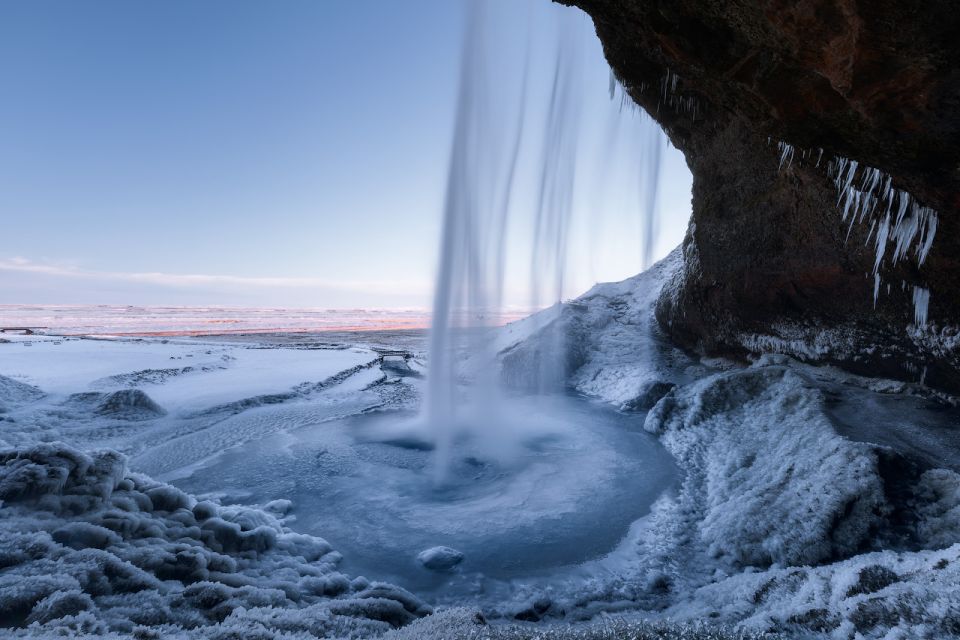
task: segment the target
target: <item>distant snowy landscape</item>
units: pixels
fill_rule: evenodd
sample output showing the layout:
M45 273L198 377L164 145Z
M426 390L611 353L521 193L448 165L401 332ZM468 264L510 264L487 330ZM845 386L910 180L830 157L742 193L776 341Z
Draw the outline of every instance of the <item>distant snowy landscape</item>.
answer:
M956 434L960 410L919 386L862 378L770 354L749 365L690 358L659 337L652 304L683 260L677 252L641 275L618 284L600 285L578 299L494 331L502 376L513 390L514 415L528 427L510 452L494 449L480 438L455 443L450 477L439 493L431 482L431 446L412 435L427 366L421 335L373 333L105 339L7 334L0 346L0 559L0 622L11 637L127 633L142 637L244 637L371 636L414 622L401 637L527 633L510 625L577 623L583 633L602 633L596 622L614 617L639 635L666 621L840 637L942 637L960 632L960 441ZM565 392L541 395L542 357L563 337ZM477 374L469 357L459 364L464 380Z

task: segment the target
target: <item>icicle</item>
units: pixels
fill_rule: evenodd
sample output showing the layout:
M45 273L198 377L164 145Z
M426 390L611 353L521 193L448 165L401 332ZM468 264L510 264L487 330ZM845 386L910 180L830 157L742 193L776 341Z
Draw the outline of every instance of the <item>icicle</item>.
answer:
M876 226L876 220L874 219L871 223L871 225L864 246L865 246L869 245L870 239L873 234L874 231Z
M888 242L893 241L894 245L890 264L895 265L913 250L919 265L923 264L932 246L938 223L937 212L917 203L908 192L892 187L892 178L874 167L859 167L858 161L837 156L830 160L827 167L827 174L833 178L838 193L837 206L842 212L842 221L848 222L847 241L852 233L852 226L870 220L870 228L866 240L867 245L874 237L876 250L874 273L879 272ZM787 157L788 152L786 143L780 143L781 156L780 161L781 169ZM882 222L877 216L883 204Z
M780 157L780 161L778 171L782 170L785 162L787 162L788 169L793 159L794 148L790 145L783 142L778 142L778 148L781 152Z
M915 312L915 324L918 328L922 328L927 325L930 294L929 290L918 286L914 286L913 291L913 301Z
M925 261L933 243L934 238L936 234L938 223L938 216L935 210L924 208L925 223L923 227L924 232L921 236L920 245L917 252L918 263L922 265Z
M876 257L873 272L878 273L879 269L885 250L890 230L890 220L888 214L881 223L878 229L876 241Z

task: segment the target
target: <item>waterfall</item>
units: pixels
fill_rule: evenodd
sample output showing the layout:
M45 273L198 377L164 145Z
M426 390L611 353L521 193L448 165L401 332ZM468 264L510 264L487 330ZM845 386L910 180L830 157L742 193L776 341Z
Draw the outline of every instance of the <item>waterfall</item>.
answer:
M563 296L579 166L584 163L581 131L584 118L583 42L587 36L581 14L568 9L558 12L559 23L551 50L549 89L539 93L527 87L531 53L527 43L519 84L490 68L500 35L491 28L488 4L475 0L470 4L460 67L460 79L443 209L441 240L429 344L429 369L421 419L426 435L435 448L436 482L443 484L455 445L460 438L478 437L507 448L523 425L510 425L509 402L501 388L492 332L504 303L508 227L519 218L530 217L531 232L528 293L532 310L559 303ZM649 266L656 235L655 211L663 141L662 132L653 124L641 130L634 145L617 145L635 148L640 171L632 177L640 186L638 197L641 214L640 269ZM540 362L540 381L562 383L564 348L562 331L552 331ZM609 109L610 117L617 119L646 116L633 110ZM469 360L469 381L461 380L463 360ZM518 204L518 192L528 192L530 203ZM534 126L528 121L534 116L543 119ZM533 166L522 170L523 159ZM597 163L610 162L606 154ZM540 391L551 391L545 383Z

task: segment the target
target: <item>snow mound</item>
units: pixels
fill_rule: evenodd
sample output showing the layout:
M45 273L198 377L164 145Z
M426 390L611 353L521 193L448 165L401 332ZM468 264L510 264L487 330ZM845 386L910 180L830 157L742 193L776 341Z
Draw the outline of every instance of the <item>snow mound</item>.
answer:
M675 384L686 379L684 371L692 362L664 338L653 316L653 307L664 285L682 266L682 255L679 248L645 272L621 282L598 284L580 298L562 305L557 305L504 328L499 342L503 381L511 388L538 390L569 386L584 394L599 398L627 410L647 410Z
M451 608L422 619L406 627L385 634L382 640L602 640L759 640L770 636L749 631L728 629L702 624L683 624L606 618L587 623L543 626L488 624L481 613L467 608Z
M644 428L660 435L663 443L688 473L679 499L696 519L699 538L712 558L724 558L738 566L755 566L808 564L851 554L865 543L885 507L884 489L872 446L850 441L838 435L825 415L822 394L786 367L770 366L718 374L671 392L648 414Z
M323 539L291 532L272 511L200 501L173 487L127 471L125 457L113 451L82 452L60 442L0 452L0 626L20 629L17 635L40 637L71 632L137 634L141 637L224 637L258 631L257 637L282 637L286 634L347 635L383 633L431 612L429 608L411 594L395 586L346 577L335 569L341 557Z
M8 377L0 375L0 413L34 401L43 397L44 393L38 388L28 384L23 383Z
M441 546L437 546L423 551L417 555L417 559L420 564L427 569L434 571L446 571L451 569L463 561L464 557L463 553L449 547Z
M124 389L105 394L96 407L96 413L105 416L127 419L151 419L165 415L166 411L144 392L138 389Z
M699 589L667 611L668 615L681 618L709 617L714 619L739 620L741 628L757 631L773 631L801 637L868 638L943 638L960 637L960 543L943 550L915 552L886 551L859 555L847 560L820 567L781 567L762 572L737 574Z

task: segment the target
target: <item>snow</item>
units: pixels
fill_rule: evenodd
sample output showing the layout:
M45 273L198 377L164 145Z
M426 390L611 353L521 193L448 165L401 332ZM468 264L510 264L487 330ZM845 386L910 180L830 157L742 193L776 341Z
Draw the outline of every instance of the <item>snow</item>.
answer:
M27 632L43 635L43 623L57 628L79 624L92 632L131 631L138 625L164 624L181 631L220 623L230 628L253 616L259 624L294 631L357 629L367 632L383 631L430 612L429 608L408 592L384 584L346 578L335 568L341 559L323 539L293 532L266 510L199 501L175 488L127 471L125 457L110 451L84 453L63 444L45 444L26 449L0 451L0 494L4 518L0 519L0 557L5 568L0 575L0 599L4 626L37 623Z
M9 377L38 387L51 394L63 395L90 390L109 390L134 386L145 390L153 400L169 410L189 412L237 401L254 396L285 392L296 385L306 382L318 383L343 370L375 361L378 355L369 350L356 348L324 350L323 357L318 357L316 350L287 348L259 348L212 341L181 339L176 341L159 339L71 339L29 336L11 336L11 342L0 346L0 372Z
M647 408L658 399L657 392L666 390L674 382L688 379L683 370L691 364L681 352L668 344L661 335L652 314L652 307L665 281L675 273L682 259L678 249L669 256L638 276L619 283L598 284L581 297L563 307L557 306L506 327L500 344L505 378L515 387L536 389L542 381L536 379L545 368L541 363L542 354L550 353L561 343L566 352L561 359L564 365L559 369L549 366L546 370L557 375L565 374L565 382L581 393L599 398L622 408Z
M716 361L689 362L658 340L652 302L678 271L683 257L677 252L645 274L616 285L603 285L551 314L550 323L504 351L504 368L515 379L526 369L548 330L562 331L577 349L568 380L577 389L625 407L646 379L665 382L667 391L646 416L646 425L672 453L685 476L677 493L662 496L632 542L636 555L620 563L618 578L580 584L579 606L591 613L620 611L624 600L671 620L711 620L755 631L816 635L828 633L837 638L942 637L960 633L956 565L960 553L959 476L940 464L956 464L960 451L954 436L960 415L936 404L935 397L912 385L860 378L826 367L807 366L784 356L767 355L748 366ZM821 352L855 344L855 335L842 329L822 337L819 345L772 336L742 336L758 352L794 350L814 361ZM888 397L896 411L869 399Z
M699 542L708 556L736 567L815 563L831 557L848 555L864 543L884 503L882 483L876 469L876 460L868 445L849 442L834 431L825 414L822 395L786 367L770 365L718 374L671 392L648 414L645 428L657 434L688 474L679 498L688 512L696 515Z
M503 376L515 392L556 383L595 400L516 398L527 439L506 453L479 439L464 441L444 498L430 484L430 452L414 439L387 439L379 425L416 406L423 367L410 353L384 359L371 348L293 348L259 342L204 340L51 340L20 336L0 347L0 469L0 622L11 637L219 637L560 638L753 637L766 631L798 637L867 638L940 638L960 635L960 413L921 386L859 377L769 352L786 351L808 359L856 344L856 335L841 328L810 345L781 327L764 336L742 336L760 356L750 363L690 358L667 343L653 317L654 303L673 286L686 258L679 249L646 272L623 282L598 285L582 297L503 328L490 341L499 348ZM950 346L959 331L917 319L911 339ZM884 178L869 172L864 188L884 190Z

